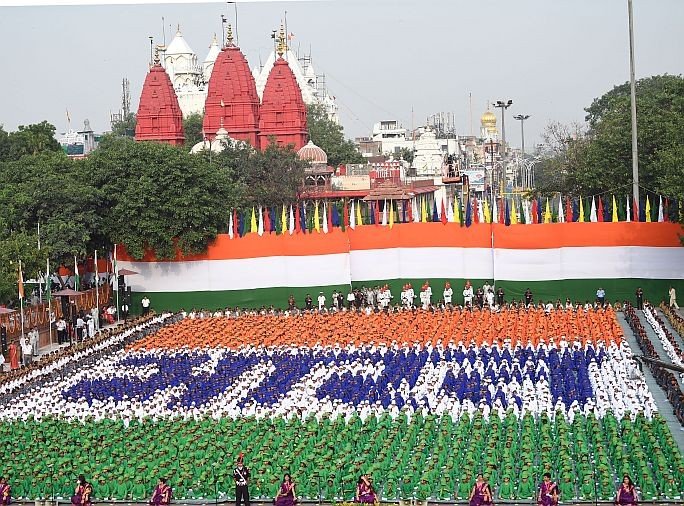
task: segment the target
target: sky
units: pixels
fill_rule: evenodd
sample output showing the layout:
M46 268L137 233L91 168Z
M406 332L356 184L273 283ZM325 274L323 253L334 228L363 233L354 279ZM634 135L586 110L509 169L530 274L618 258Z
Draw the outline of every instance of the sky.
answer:
M266 58L273 45L270 35L287 14L288 31L294 34L292 49L311 53L316 73L325 73L329 90L338 100L341 122L348 137L369 136L375 121L397 119L407 128L424 124L426 116L440 112L453 112L458 133L470 134L469 97L472 93L473 127L479 133L479 119L489 102L502 99L514 101L507 113L507 138L512 145L520 146L520 129L511 117L518 113L532 116L525 123L526 146L540 142L543 129L551 120L566 123L581 121L592 100L629 79L627 0L478 0L332 0L324 1L238 2L238 42L252 67ZM7 130L46 119L65 132L67 109L74 128L80 128L87 117L96 132L110 130L109 115L120 108L122 77L130 80L132 109L136 111L149 60L149 35L161 44L164 16L168 43L179 23L184 36L202 62L214 33L221 35L221 14L235 24L234 5L223 2L211 3L0 7L0 42L3 70L0 80L0 124ZM634 0L636 78L659 74L684 74L684 2L680 0Z

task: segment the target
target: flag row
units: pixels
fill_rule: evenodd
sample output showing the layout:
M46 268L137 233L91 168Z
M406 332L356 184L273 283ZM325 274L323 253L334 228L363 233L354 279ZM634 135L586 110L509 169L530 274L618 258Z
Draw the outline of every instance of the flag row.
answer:
M462 201L459 197L436 199L432 194L399 201L390 200L366 201L353 199L338 201L317 200L279 206L255 206L250 209L233 209L228 220L228 234L230 238L241 237L249 233L261 235L265 233L287 234L320 232L327 233L334 228L353 229L357 226L372 225L392 227L398 223L427 222L458 223L467 227L479 223L499 223L507 225L576 222L656 222L677 221L680 211L678 201L656 196L652 205L650 195L640 203L633 201L631 197L597 196L586 198L556 197L544 199L499 198L493 199L466 198Z

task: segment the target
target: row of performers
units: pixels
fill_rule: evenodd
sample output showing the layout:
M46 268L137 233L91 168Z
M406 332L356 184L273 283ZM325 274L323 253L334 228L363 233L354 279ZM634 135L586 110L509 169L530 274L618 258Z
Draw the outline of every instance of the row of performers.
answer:
M536 499L539 506L557 506L560 499L560 489L556 482L552 481L550 473L544 473L542 481L539 486ZM487 481L484 479L482 474L478 474L476 482L469 496L469 506L489 506L493 505L493 496L491 488ZM638 497L636 489L631 479L628 475L624 475L623 480L616 493L615 504L626 506L636 506L638 502Z
M236 506L244 505L250 506L250 501L248 488L250 472L240 459L233 473L236 486ZM560 491L557 483L551 480L551 474L545 473L538 489L537 502L538 506L556 506L560 498ZM489 483L479 474L469 497L469 506L489 506L493 504L493 494ZM374 504L378 503L378 497L369 476L364 474L358 478L355 494L355 502L362 504ZM295 484L290 474L285 474L275 498L275 506L294 506L297 501ZM625 475L617 491L615 503L624 506L635 506L638 502L638 497L634 484L629 476ZM93 488L83 475L79 475L74 495L71 499L72 506L91 506ZM166 506L171 503L172 491L165 478L161 478L154 490L149 504L155 506ZM5 477L0 477L0 506L8 506L11 501L11 488Z

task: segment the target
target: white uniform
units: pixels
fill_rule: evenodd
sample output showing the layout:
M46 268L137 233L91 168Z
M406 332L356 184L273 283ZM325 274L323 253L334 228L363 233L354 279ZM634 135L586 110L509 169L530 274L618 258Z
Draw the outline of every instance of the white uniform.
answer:
M451 304L452 301L453 291L451 287L449 287L444 289L443 295L444 303L447 304Z

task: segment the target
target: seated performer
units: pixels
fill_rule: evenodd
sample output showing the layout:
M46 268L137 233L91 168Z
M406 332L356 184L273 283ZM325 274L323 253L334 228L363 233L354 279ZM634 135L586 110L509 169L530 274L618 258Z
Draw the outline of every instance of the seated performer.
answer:
M469 498L469 505L472 506L492 505L492 492L489 485L480 472L477 476L476 482L471 491Z
M74 495L71 499L71 504L74 506L91 506L92 485L86 481L84 475L80 475L77 480L77 484Z
M539 487L537 498L537 504L543 506L554 506L558 504L559 498L559 489L556 483L551 481L551 476L548 472L543 475L543 480Z
M158 483L153 492L152 497L149 503L154 506L166 506L170 504L171 498L171 489L166 482L166 478L160 478Z
M622 482L619 488L618 487L615 503L619 505L631 506L635 506L638 502L637 492L633 483L629 475L625 474Z
M357 484L356 491L355 502L363 504L373 504L377 502L377 497L372 484L370 478L367 474L364 474L359 477Z
M5 506L10 504L11 500L11 488L6 478L0 476L0 506Z
M286 473L284 477L275 498L275 506L293 506L297 500L294 481L293 482L289 473Z

